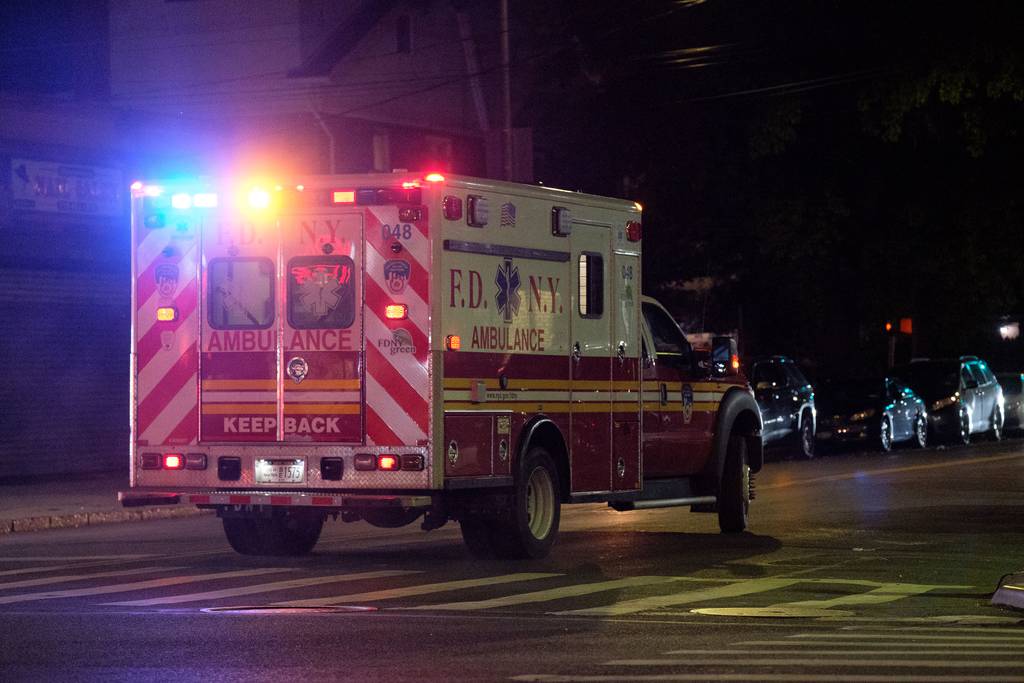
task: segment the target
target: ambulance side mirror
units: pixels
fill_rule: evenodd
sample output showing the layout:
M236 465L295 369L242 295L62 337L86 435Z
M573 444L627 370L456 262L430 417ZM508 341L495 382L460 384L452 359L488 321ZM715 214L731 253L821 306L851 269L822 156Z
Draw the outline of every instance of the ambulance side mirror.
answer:
M722 377L739 374L739 358L735 339L728 336L715 336L712 340L711 363L711 375L717 377Z

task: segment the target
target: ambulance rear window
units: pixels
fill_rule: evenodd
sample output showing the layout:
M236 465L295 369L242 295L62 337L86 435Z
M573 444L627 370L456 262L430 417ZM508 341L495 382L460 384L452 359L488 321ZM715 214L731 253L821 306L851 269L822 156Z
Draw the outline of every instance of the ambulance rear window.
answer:
M292 259L288 264L287 279L288 320L291 327L298 329L323 328L347 328L353 324L355 316L355 268L353 260L347 256L306 256Z
M208 269L208 318L210 326L216 329L266 329L274 323L274 264L268 258L215 258L210 261Z

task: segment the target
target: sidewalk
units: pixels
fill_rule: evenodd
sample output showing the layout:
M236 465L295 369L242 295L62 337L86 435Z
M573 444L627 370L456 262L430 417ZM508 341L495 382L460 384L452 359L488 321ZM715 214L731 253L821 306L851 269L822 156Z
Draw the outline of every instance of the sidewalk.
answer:
M64 479L29 480L24 482L0 482L0 535L53 528L70 528L95 524L209 514L190 505L182 505L123 508L117 498L118 491L128 490L128 477L125 472L87 475L74 475Z

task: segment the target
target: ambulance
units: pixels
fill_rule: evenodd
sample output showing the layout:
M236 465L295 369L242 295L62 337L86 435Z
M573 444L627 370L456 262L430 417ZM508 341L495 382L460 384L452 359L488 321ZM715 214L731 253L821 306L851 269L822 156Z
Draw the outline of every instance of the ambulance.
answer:
M233 549L247 555L297 555L312 551L328 518L394 528L420 520L426 531L457 520L467 547L476 556L543 558L556 538L562 504L604 502L621 511L674 505L715 513L724 533L745 529L754 475L762 466L760 414L732 346L713 352L731 362L712 363L695 355L678 325L658 302L641 294L642 208L634 202L542 187L448 175L403 173L305 177L280 185L230 180L139 182L132 184L131 484L120 496L124 506L174 503L215 510Z

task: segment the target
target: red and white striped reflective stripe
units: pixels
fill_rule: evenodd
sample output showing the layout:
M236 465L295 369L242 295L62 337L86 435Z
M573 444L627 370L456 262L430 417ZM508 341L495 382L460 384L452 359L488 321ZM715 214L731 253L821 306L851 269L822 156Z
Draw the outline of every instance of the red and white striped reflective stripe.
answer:
M427 439L429 418L429 282L430 252L426 225L411 224L410 238L398 240L402 248L398 254L392 253L390 240L385 243L382 225L394 226L400 223L396 207L374 207L366 213L365 297L364 320L366 356L365 394L366 398L366 439L370 445L419 445ZM409 280L403 292L391 294L385 276L385 263L396 258L409 263ZM384 308L389 303L402 303L408 306L408 319L397 321L384 318Z
M192 444L198 441L198 330L199 322L197 282L196 277L198 240L171 240L172 231L168 228L148 230L140 227L139 243L136 253L136 308L135 315L136 360L136 397L137 403L135 433L138 442L148 444ZM178 277L173 297L163 297L158 289L157 268L164 265L177 268ZM156 311L160 306L174 306L179 312L174 322L156 322Z

